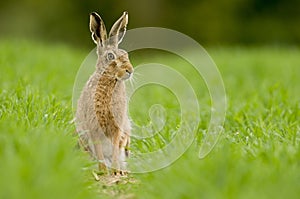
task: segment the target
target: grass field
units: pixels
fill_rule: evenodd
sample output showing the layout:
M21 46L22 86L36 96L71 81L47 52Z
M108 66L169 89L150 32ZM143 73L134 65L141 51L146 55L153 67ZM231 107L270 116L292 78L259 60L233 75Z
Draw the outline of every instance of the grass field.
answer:
M0 43L0 89L0 199L35 198L160 198L298 198L300 194L300 83L300 49L293 47L228 47L207 49L219 68L225 84L228 103L225 130L213 152L203 159L198 159L199 144L210 119L209 108L210 104L209 95L204 85L199 85L199 89L204 89L203 94L197 93L202 109L198 136L194 143L182 157L170 166L156 172L141 174L131 174L129 179L117 184L109 185L94 181L89 168L91 163L87 155L76 149L76 138L73 134L75 130L74 124L70 122L73 118L72 105L72 89L77 70L88 52L56 44L45 44L23 41L2 41ZM141 123L147 121L149 107L159 96L169 114L166 132L178 123L176 116L172 115L177 100L170 94L163 96L164 91L151 89L153 99L143 97L143 92L131 101L131 114L134 120ZM157 138L153 140L146 140L141 143L133 139L132 150L148 150L160 144L163 140ZM179 68L181 64L170 57L164 56L165 61ZM141 62L144 57L132 54L132 61L134 65Z

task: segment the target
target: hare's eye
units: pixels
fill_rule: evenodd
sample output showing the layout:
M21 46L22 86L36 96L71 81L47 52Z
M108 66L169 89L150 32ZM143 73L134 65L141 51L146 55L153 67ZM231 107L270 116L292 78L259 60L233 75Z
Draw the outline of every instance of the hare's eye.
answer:
M115 59L115 55L112 53L108 53L107 55L107 59L110 60L114 60Z

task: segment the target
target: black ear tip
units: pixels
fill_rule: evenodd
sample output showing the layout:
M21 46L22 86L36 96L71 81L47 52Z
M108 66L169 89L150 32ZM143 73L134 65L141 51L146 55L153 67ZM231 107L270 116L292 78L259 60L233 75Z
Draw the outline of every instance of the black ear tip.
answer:
M99 16L96 12L92 12L88 15L96 17Z

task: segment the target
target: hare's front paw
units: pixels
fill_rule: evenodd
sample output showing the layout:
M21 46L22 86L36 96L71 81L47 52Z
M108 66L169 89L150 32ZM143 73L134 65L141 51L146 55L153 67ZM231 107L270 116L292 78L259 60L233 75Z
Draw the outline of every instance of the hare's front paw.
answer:
M117 169L113 169L112 172L113 175L116 176L127 176L128 175L128 171L124 170Z

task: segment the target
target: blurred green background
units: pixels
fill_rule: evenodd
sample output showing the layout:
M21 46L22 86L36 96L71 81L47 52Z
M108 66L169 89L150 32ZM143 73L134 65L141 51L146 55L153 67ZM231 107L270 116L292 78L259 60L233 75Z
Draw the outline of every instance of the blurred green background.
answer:
M186 34L192 37L202 44L214 45L227 44L225 45L238 44L299 44L300 40L300 0L294 0L185 0L111 0L107 1L101 0L88 0L84 1L80 0L54 0L50 1L28 0L12 0L8 1L1 1L0 6L0 36L7 37L37 38L41 40L55 41L87 46L91 43L88 36L88 14L94 10L100 13L108 27L121 15L122 11L127 10L130 18L129 25L130 29L138 27L151 26L156 26L174 29Z
M103 1L55 0L49 1L27 0L0 1L0 199L30 199L34 198L53 199L133 198L231 198L279 198L299 199L300 191L300 86L299 81L300 67L300 0L115 0ZM187 76L197 90L201 107L200 122L196 141L178 161L166 168L152 173L132 174L129 178L114 184L96 182L91 174L91 161L86 154L76 148L77 138L74 133L72 102L72 89L79 66L88 54L95 46L91 40L88 24L90 12L96 11L103 17L108 30L125 9L129 12L129 29L150 26L156 26L178 30L195 39L206 48L218 67L225 85L228 103L224 132L217 146L207 158L199 160L197 155L202 138L206 134L211 112L210 96L204 85L198 83L199 78L192 67L174 55L161 53L156 57L143 52L130 52L130 60L134 66L152 61L173 67L183 74L192 74ZM132 102L131 116L147 122L148 108L158 99L164 104L172 105L177 103L176 99L171 100L159 91L151 90L152 94ZM176 114L168 114L170 121L159 139L132 141L131 152L158 148L172 138L172 130L177 123ZM167 111L178 111L170 106L165 106ZM139 74L135 74L134 78L142 78Z

